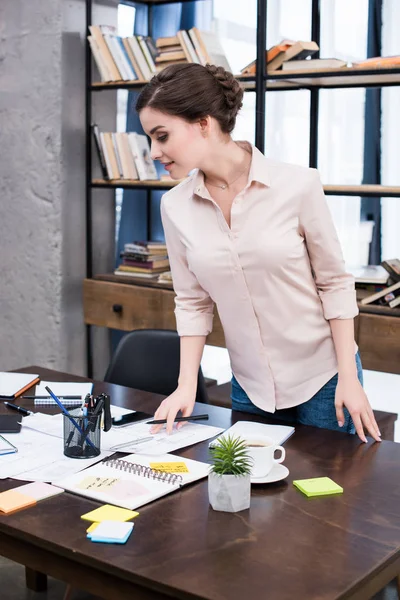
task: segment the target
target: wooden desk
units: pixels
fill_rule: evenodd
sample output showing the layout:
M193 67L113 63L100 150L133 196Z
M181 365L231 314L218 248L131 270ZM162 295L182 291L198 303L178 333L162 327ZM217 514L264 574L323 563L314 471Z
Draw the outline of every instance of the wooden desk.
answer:
M80 519L80 515L98 506L96 502L66 493L26 510L0 518L0 553L37 571L41 571L109 600L142 600L176 598L188 600L264 599L283 600L326 600L341 599L366 600L400 573L400 486L398 472L400 445L389 442L362 444L355 436L297 425L295 435L286 442L286 464L290 471L289 479L274 484L253 486L250 510L234 514L214 512L208 505L207 484L204 480L139 509L134 531L128 543L123 547L91 543L85 536L86 523ZM344 487L344 496L308 499L292 486L293 479L328 475ZM94 392L109 391L113 403L150 411L158 405L159 396L103 383L96 383ZM242 415L219 407L207 406L211 423L226 427ZM177 453L191 458L207 460L207 443L202 443ZM39 373L48 380L72 377L31 366L30 371ZM0 481L0 490L11 488L11 480Z

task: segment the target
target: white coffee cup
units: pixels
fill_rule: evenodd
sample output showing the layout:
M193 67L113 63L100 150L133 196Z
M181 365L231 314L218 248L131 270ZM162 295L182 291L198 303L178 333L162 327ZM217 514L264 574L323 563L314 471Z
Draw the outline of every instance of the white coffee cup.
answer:
M276 444L272 439L265 436L246 436L245 440L246 442L248 453L252 461L251 474L254 478L259 478L267 476L275 465L283 462L285 458L285 449L281 446ZM275 453L278 449L282 453L278 459L275 458Z

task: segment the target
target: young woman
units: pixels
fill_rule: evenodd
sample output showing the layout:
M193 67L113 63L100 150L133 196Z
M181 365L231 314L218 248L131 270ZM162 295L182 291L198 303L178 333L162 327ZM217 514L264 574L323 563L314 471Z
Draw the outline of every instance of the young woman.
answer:
M212 331L213 309L216 304L223 328L232 368L232 408L280 419L294 413L296 422L355 433L366 443L363 426L377 442L380 434L370 405L362 387L362 367L355 343L353 320L358 313L353 277L345 272L341 250L317 171L268 159L249 143L233 141L231 134L242 102L243 92L238 81L221 67L180 64L165 68L148 83L139 96L136 107L144 130L150 138L152 159L161 161L173 179L186 179L162 196L161 211L175 293L177 330L181 338L181 365L177 390L162 402L154 417L167 419L167 432L171 431L177 412L189 417L194 407L198 370L207 335Z

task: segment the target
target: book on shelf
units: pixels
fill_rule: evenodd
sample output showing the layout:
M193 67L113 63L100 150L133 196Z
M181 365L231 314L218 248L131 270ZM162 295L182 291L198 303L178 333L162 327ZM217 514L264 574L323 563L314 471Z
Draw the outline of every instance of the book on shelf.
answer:
M137 38L142 51L151 73L153 74L156 72L155 57L152 52L149 45L149 36L136 35Z
M141 181L152 180L157 180L158 176L154 162L151 157L149 144L146 136L133 132L129 132L128 135L130 146L134 159L139 178Z
M400 281L400 260L398 259L388 259L381 262L381 266L386 270L390 277L390 278L394 283Z
M323 71L329 69L337 69L347 67L348 63L347 61L342 60L334 58L318 59L311 59L297 60L296 59L283 62L282 67L281 67L283 71L288 70L293 70L299 71L312 69L319 70Z
M180 43L178 38L175 34L175 36L169 36L157 38L155 41L156 47L161 51L165 48L167 48L173 46L180 45Z
M280 52L277 56L267 63L268 69L270 71L276 70L280 68L284 62L291 60L302 60L318 52L319 48L318 44L313 41L298 41L290 45L287 49L282 52Z
M138 59L135 55L133 51L130 43L129 38L121 38L123 44L128 58L137 76L137 82L145 82L146 78L144 75Z
M158 252L152 253L147 251L143 252L136 252L124 251L120 253L120 258L125 258L143 262L160 260L164 260L168 258L167 254L163 252L157 253Z
M167 254L167 247L165 243L156 241L148 240L150 241L136 241L129 243L124 244L124 252L139 252L144 254L149 253L158 254Z
M96 149L100 164L102 174L104 179L109 180L109 174L108 172L101 140L100 135L99 129L97 124L92 124L92 131Z
M169 259L155 260L149 261L135 260L125 257L124 256L122 264L124 266L136 267L148 269L152 270L156 269L169 268Z
M394 56L382 57L380 56L367 59L360 61L355 62L351 65L356 68L361 68L365 69L372 68L377 68L377 69L381 68L400 67L400 55L396 55Z
M191 40L195 39L197 41L197 45L200 49L199 57L201 64L210 64L223 67L226 71L233 72L224 51L218 36L215 32L200 30L196 27L194 27L188 32Z
M94 60L100 75L100 79L103 83L112 80L112 77L108 69L107 65L103 56L100 50L97 42L94 37L90 35L88 38Z
M90 25L89 28L91 35L95 41L98 49L106 66L108 74L110 81L118 81L122 80L122 76L116 64L108 46L103 36L100 26Z
M98 125L93 125L92 128L96 148L103 176L108 180L128 180L159 179L152 158L151 160L150 151L146 136L142 135L138 135L139 141L134 153L132 150L132 144L129 139L137 134L122 132L99 132ZM138 175L140 170L141 176Z
M142 75L143 79L148 81L154 74L150 68L146 59L143 53L141 46L138 41L137 36L131 36L126 38L129 45L131 49L132 53L135 58L140 71Z
M122 271L117 268L117 269L114 270L114 275L135 279L135 278L140 279L145 279L157 281L160 274L151 272L147 273L134 273L130 272Z
M380 284L385 285L388 281L389 275L382 266L378 265L366 265L364 266L348 266L347 270L354 276L356 284L361 283L380 285Z
M172 275L171 271L166 271L158 275L158 282L161 283L165 283L172 284Z
M265 55L266 65L281 53L287 50L290 46L294 44L294 40L282 40L279 44L272 46L270 49L266 50ZM256 60L253 61L244 67L241 71L241 75L255 75L256 71Z
M151 267L153 268L131 266L123 264L118 266L117 270L120 271L134 273L159 273L168 269L169 269L169 263L167 260L167 264L163 267Z
M112 139L112 135L109 131L100 133L100 138L102 145L103 149L110 180L115 179L120 179L120 173Z
M394 284L390 286L385 288L380 291L368 296L364 297L361 301L361 305L374 304L378 304L383 306L387 306L393 308L399 304L398 300L400 296L400 280Z

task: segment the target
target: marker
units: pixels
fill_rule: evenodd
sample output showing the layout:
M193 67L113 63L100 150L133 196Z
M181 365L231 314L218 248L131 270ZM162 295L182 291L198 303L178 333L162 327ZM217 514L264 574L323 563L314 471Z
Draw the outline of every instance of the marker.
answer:
M194 421L199 420L206 420L210 419L208 414L202 414L200 415L196 415L185 417L175 417L174 422ZM167 419L157 419L155 420L149 421L145 424L165 424L167 423Z
M16 411L25 416L32 414L32 411L30 411L22 407L9 402L4 402L4 405L11 409Z

